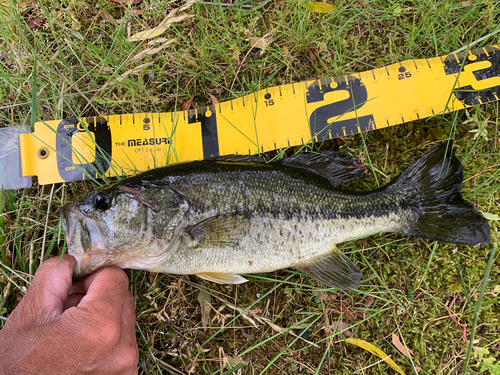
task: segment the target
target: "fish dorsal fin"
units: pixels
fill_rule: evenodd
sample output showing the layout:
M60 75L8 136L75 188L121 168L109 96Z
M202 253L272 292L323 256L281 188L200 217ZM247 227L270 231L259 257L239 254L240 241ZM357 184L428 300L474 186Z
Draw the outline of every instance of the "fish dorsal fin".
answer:
M334 187L348 182L358 177L364 173L366 169L364 165L349 155L340 152L332 151L322 151L320 152L314 152L304 153L283 159L281 162L283 166L315 174L326 178Z
M238 245L240 240L244 235L245 225L244 214L240 213L228 213L211 217L186 229L186 233L190 235L193 238L195 247L234 247Z
M331 287L341 289L355 289L361 280L362 274L352 261L335 246L332 253L323 257L310 261L305 262L298 266L294 266L295 269L324 284Z
M254 155L240 155L231 154L227 155L223 155L204 159L209 161L224 162L244 163L255 164L266 164L267 160L266 159L265 154L259 155L258 154Z
M207 272L202 273L198 273L195 275L205 280L221 284L239 284L247 282L248 280L241 276L233 273L223 273Z

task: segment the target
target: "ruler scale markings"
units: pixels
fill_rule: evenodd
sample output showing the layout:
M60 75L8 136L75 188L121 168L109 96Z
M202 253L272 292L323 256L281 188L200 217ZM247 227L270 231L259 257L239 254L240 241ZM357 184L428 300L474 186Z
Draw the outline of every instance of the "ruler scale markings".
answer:
M130 173L129 169L145 170L172 161L196 160L248 149L250 154L275 149L281 145L295 146L314 139L318 141L395 125L405 122L493 101L499 100L500 86L500 46L495 46L427 59L413 59L368 71L335 77L303 82L296 87L294 83L269 88L252 93L255 103L263 96L258 109L246 105L251 96L241 96L241 102L231 100L211 106L196 110L182 111L182 116L175 112L158 114L157 120L152 113L111 115L83 118L98 147L88 147L88 137L78 128L76 119L52 120L35 124L34 134L20 134L21 165L24 176L38 175L40 184L77 180L96 175L96 171L111 176ZM57 150L44 159L37 158L37 152L42 147ZM108 155L112 156L112 166L105 170ZM66 142L56 141L63 138Z

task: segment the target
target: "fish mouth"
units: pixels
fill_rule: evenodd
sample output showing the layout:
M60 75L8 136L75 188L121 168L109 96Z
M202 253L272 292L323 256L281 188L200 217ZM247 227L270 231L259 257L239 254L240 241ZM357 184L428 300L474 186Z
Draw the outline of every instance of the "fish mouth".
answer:
M66 240L68 247L68 253L72 255L82 255L90 251L91 243L91 238L88 230L82 223L82 218L79 212L73 204L69 204L60 208L60 213L63 229L66 234Z
M66 234L66 241L68 248L68 253L74 257L77 261L72 277L76 280L80 279L93 272L107 265L103 260L104 256L105 242L101 230L92 219L85 216L76 208L74 204L68 204L60 208L60 215L63 228Z

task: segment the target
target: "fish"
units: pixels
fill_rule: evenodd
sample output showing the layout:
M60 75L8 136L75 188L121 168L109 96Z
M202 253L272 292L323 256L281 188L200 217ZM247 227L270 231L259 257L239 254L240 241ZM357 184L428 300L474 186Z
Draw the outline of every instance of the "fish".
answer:
M329 287L347 290L357 288L363 275L349 257L339 250L338 244L385 232L392 232L455 244L484 245L490 242L490 227L487 220L475 206L462 197L463 166L455 154L453 143L449 141L431 150L410 165L398 176L381 188L366 192L345 192L341 186L364 174L366 169L363 164L345 153L333 151L307 152L268 163L253 158L246 160L230 157L176 164L144 172L95 190L74 203L63 206L60 213L69 253L77 259L74 278L81 278L106 266L144 270L157 273L193 275L215 283L239 284L247 281L241 274L263 273L285 268L292 268Z

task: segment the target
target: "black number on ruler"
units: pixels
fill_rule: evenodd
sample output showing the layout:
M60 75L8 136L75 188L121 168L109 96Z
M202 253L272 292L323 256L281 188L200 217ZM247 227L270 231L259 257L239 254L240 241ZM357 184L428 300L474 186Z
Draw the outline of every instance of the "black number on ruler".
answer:
M194 110L190 111L188 118L188 124L200 123L201 127L202 138L203 154L203 158L206 159L212 157L219 156L218 132L217 129L217 121L215 113L215 107L211 106L205 111L201 110ZM211 114L208 117L207 114Z
M317 137L318 141L330 138L329 133L331 132L332 137L339 137L344 136L344 129L347 134L359 133L358 122L361 131L367 131L375 128L375 124L373 115L360 116L356 118L337 121L332 123L329 119L340 117L361 108L367 102L368 94L365 85L358 79L352 76L348 76L347 80L343 77L330 78L322 79L319 86L317 81L312 83L307 90L306 97L307 103L323 101L325 93L346 90L349 94L349 98L333 103L327 104L314 110L309 119L311 135ZM336 85L332 89L332 82L336 82Z
M268 100L265 100L265 102L266 106L270 106L274 105L274 100L272 99Z
M461 68L478 62L485 61L490 62L490 67L472 71L475 79L479 82L496 77L500 77L500 48L496 47L486 47L489 56L485 54L482 49L473 50L469 52L461 52L454 55L447 56L444 61L444 70L447 75L461 73ZM474 89L474 85L468 85L453 89L453 92L457 99L466 105L471 106L496 100L500 92L500 85L493 86L480 90Z
M407 70L404 66L400 66L398 69L399 72L398 77L399 80L402 80L406 78L410 78L412 76L410 72L406 71Z
M111 131L106 120L101 117L90 117L85 119L88 125L88 131L94 133L95 143L95 153L93 162L80 164L81 160L73 160L72 156L73 152L72 143L72 138L74 134L85 132L85 130L77 119L67 119L60 122L57 129L56 147L57 157L57 167L60 175L65 181L82 180L82 174L84 179L90 176L95 177L106 172L109 167L112 154L112 142Z

